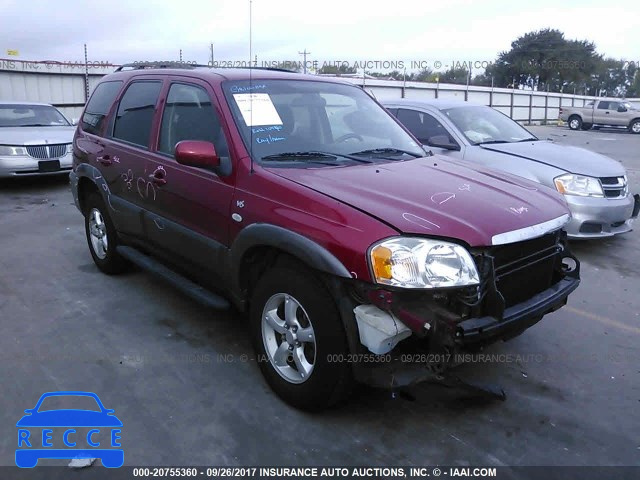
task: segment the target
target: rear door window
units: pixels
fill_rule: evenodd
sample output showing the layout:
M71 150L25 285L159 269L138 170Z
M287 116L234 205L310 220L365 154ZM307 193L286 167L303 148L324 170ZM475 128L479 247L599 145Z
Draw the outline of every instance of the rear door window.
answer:
M148 148L150 134L157 101L162 85L162 81L134 81L127 89L120 102L114 124L112 137L144 148Z
M83 131L96 135L100 135L103 129L105 120L117 95L121 88L123 83L122 81L110 81L101 83L95 89L85 109L80 125Z

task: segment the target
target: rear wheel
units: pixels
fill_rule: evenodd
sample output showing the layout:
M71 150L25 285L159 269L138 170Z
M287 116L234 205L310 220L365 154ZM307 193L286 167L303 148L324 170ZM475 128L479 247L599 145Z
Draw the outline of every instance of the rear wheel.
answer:
M128 264L125 259L118 254L116 250L117 242L117 235L104 203L98 193L91 193L85 203L85 231L90 252L94 262L101 271L108 274L115 274L126 270Z
M287 266L274 268L266 272L259 280L254 290L251 301L250 325L252 339L261 371L272 389L286 402L297 408L312 411L320 410L344 400L349 394L352 384L351 368L347 361L348 347L343 325L334 300L322 282L311 272Z
M577 130L581 129L582 125L582 120L577 116L573 116L569 118L568 122L569 128L573 130Z
M629 127L629 131L632 133L636 134L640 134L640 119L637 119L632 121Z

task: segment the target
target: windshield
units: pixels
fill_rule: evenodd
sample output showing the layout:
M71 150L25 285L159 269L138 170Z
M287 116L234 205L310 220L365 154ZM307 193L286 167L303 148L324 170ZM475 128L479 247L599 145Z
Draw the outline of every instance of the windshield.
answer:
M359 87L326 82L302 80L254 80L251 84L247 81L228 81L223 84L224 91L239 130L255 162L284 162L317 166L389 160L406 160L427 155L425 151L397 123L394 119Z
M452 122L464 135L472 144L476 145L486 143L509 143L527 140L537 140L537 138L510 118L493 108L481 106L465 106L448 109L443 111Z
M20 105L14 104L12 105L0 105L0 127L17 127L40 126L69 126L70 124L67 120L56 108L46 105Z

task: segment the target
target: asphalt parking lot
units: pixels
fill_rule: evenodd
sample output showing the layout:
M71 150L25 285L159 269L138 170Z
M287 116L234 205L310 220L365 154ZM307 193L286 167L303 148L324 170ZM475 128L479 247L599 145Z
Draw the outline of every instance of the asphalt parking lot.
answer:
M413 399L363 387L347 405L318 415L304 414L285 405L269 390L254 362L243 318L210 311L146 273L137 270L119 277L104 276L93 264L86 245L81 214L74 207L66 178L48 178L0 181L0 380L0 465L14 465L16 422L46 391L81 390L97 393L107 408L112 408L124 424L122 438L126 465L478 465L640 465L639 415L640 407L640 230L609 240L574 243L572 248L582 263L582 284L563 308L512 341L490 347L489 353L502 354L503 361L473 363L462 367L464 376L501 385L507 394L506 402L476 400L460 392L429 384L413 389ZM573 132L561 127L532 127L535 134L610 155L626 165L633 192L640 192L640 136L612 130Z

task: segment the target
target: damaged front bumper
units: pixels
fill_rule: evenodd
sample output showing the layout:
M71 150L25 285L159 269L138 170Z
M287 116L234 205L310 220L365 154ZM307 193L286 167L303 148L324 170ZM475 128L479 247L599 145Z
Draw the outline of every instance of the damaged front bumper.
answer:
M461 340L462 345L469 346L481 343L485 344L498 336L496 340L510 338L522 332L539 321L543 316L560 308L566 304L568 295L576 289L580 282L579 278L566 277L548 289L534 296L530 300L505 309L504 317L500 320L490 316L465 320L458 324L456 334Z
M446 371L462 362L465 356L460 353L476 350L497 341L513 338L541 320L543 316L565 306L568 297L580 284L580 262L567 250L565 234L557 232L545 238L498 249L484 249L473 253L482 275L481 285L474 289L454 289L419 293L379 288L372 288L359 292L360 297L366 296L370 303L357 305L354 310L359 331L361 352L377 355L376 361L353 362L355 379L370 385L389 388L402 387L429 380L442 380Z

